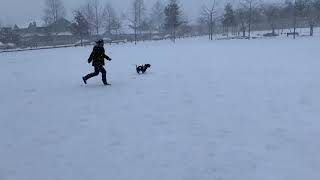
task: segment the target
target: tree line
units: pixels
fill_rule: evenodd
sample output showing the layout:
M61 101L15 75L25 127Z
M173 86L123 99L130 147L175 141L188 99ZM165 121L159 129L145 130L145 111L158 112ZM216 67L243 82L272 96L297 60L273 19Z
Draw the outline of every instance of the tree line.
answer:
M126 21L128 26L134 33L134 39L136 43L140 36L147 33L152 34L154 32L165 32L170 33L174 39L179 26L183 24L183 20L181 14L180 6L177 0L171 0L166 4L159 0L153 5L148 13L144 1L145 0L133 0L130 9L130 13L126 14L118 14L110 3L103 4L100 0L88 0L87 2L79 7L73 12L74 16L72 22L71 29L73 33L81 38L91 35L100 35L101 33L108 34L116 33L120 30L124 23L122 22ZM65 16L66 12L62 0L45 0L46 8L44 12L44 17L43 19L46 25L53 24Z
M222 32L229 35L229 33L243 36L250 39L253 27L257 30L271 30L270 36L277 36L276 30L293 29L292 33L295 38L297 34L296 30L299 26L304 28L309 27L310 31L310 36L313 36L314 32L314 27L319 24L320 18L320 0L287 0L283 2L273 3L268 2L262 3L258 0L240 0L237 5L232 5L231 3L227 3L224 7L223 13L218 14L217 2L213 0L211 6L204 6L201 11L202 13L198 21L209 30L209 38L212 39L213 29L222 29Z
M147 7L144 0L132 0L130 6L130 11L125 14L118 13L110 3L104 3L100 0L87 0L72 12L73 16L70 27L70 31L81 40L91 36L108 35L118 34L121 29L129 29L134 35L134 42L145 39L151 39L154 34L160 34L175 41L176 38L186 35L209 35L209 39L213 40L214 34L221 33L227 36L235 36L250 39L252 35L252 30L270 30L269 36L275 36L288 29L294 38L298 34L296 29L301 27L310 29L310 36L314 36L314 27L318 25L320 20L320 0L286 0L278 3L262 2L259 0L240 0L236 3L226 3L225 5L223 0L213 0L208 4L202 6L199 10L199 16L196 22L189 22L187 12L183 12L182 1L174 0L169 0L165 3L160 0L156 1L149 10ZM60 19L65 18L67 13L62 0L44 0L45 6L42 20L46 26L51 26L57 23ZM0 32L0 38L12 37L13 33L7 30Z
M197 23L191 24L188 20L186 12L182 12L181 3L176 0L169 0L166 5L161 0L156 1L150 10L147 9L143 0L132 0L131 8L131 12L127 14L118 14L110 3L103 4L98 0L89 0L74 12L73 29L74 33L81 36L91 34L99 34L101 30L111 33L119 31L125 20L129 21L129 26L134 32L136 41L143 32L159 32L169 34L174 40L178 34L188 33L202 28L203 33L209 34L209 38L213 40L213 34L221 31L226 34L240 35L250 39L252 30L267 29L271 30L271 35L276 35L276 29L293 29L293 35L296 36L296 27L310 27L310 36L314 35L314 27L320 22L320 0L287 0L276 3L262 2L258 0L240 0L235 4L228 3L224 5L223 10L221 10L221 0L212 0L210 5L204 5L201 9ZM46 0L45 22L50 23L65 15L63 5L61 0Z

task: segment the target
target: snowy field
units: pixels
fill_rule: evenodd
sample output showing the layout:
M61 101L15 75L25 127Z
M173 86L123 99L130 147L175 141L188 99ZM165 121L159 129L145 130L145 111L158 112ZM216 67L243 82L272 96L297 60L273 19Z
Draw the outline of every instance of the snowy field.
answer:
M320 174L320 53L319 49L320 37L312 38L255 40L209 41L205 38L197 39L178 40L176 44L166 41L142 43L136 46L130 44L107 47L107 51L114 60L107 65L108 77L111 87L102 87L101 76L90 81L86 86L82 84L81 77L93 69L86 61L92 47L80 48L71 48L0 54L0 180L204 180L320 180ZM134 64L151 63L153 68L145 75L136 75Z

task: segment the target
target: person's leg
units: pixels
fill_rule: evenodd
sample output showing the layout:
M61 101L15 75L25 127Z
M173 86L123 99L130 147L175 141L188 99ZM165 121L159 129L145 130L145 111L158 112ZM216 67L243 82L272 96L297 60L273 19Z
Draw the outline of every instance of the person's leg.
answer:
M107 81L106 75L106 71L104 67L102 66L100 67L99 68L100 73L101 71L102 76L102 80L104 84L105 85L109 85Z
M89 74L84 77L83 76L83 80L85 81L85 84L87 80L91 78L99 75L99 68L95 66L94 68L94 72Z

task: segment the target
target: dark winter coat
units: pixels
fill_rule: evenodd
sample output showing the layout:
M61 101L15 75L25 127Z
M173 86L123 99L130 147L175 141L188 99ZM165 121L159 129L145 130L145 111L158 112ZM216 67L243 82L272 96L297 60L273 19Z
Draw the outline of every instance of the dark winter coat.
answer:
M105 54L105 50L104 47L96 46L93 49L93 50L88 60L88 63L91 63L92 61L92 66L102 66L100 65L104 66L105 64L105 60L103 59L106 59L110 61L112 59Z

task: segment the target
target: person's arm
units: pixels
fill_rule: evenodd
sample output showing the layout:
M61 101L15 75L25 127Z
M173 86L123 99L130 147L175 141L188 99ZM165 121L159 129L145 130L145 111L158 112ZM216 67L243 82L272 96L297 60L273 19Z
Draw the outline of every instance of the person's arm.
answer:
M105 54L105 50L103 48L103 57L108 60L111 61L112 59L108 56Z
M93 57L95 52L95 49L93 49L92 53L91 53L89 58L88 59L88 63L91 63L93 61Z

